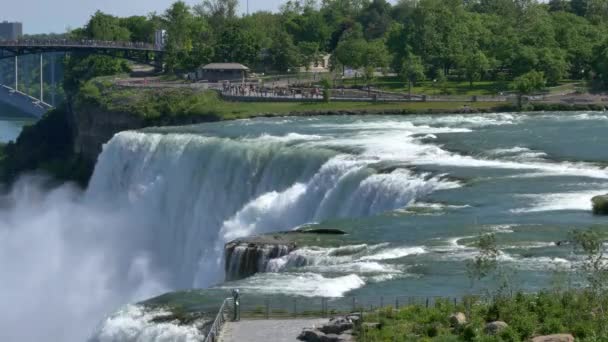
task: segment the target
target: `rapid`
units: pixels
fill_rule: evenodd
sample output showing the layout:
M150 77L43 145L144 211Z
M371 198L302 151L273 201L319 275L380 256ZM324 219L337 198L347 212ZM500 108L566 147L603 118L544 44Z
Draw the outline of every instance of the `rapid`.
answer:
M2 197L0 211L0 299L6 304L0 312L0 339L30 341L48 338L64 341L197 341L193 327L150 323L151 313L135 303L166 292L191 289L227 289L239 286L245 293L316 297L369 296L377 294L461 295L469 290L463 263L477 252L466 243L482 231L497 232L502 261L518 272L516 281L527 291L547 286L552 268L567 267L576 261L552 242L563 239L569 230L606 222L590 214L590 197L608 192L607 114L603 113L548 113L540 114L517 114L281 118L245 120L183 127L155 128L120 133L104 146L88 188L84 192L66 184L47 190L42 177L26 176ZM266 272L234 282L224 283L224 244L235 239L263 233L292 230L303 225L341 229L349 233L339 246L308 246L264 262Z

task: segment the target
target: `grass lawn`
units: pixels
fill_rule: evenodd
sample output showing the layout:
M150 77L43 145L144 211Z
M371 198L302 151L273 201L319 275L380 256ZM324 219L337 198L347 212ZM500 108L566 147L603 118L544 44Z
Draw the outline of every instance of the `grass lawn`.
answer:
M432 81L424 81L416 84L410 91L414 94L439 95L465 95L469 96L478 95L496 95L502 92L507 92L511 91L511 81L500 82L496 81L484 81L474 82L472 88L468 81L450 81L439 84ZM399 78L395 76L390 76L386 77L379 77L372 82L373 86L382 89L389 91L408 92L408 85ZM558 93L569 90L573 91L578 87L585 87L578 81L566 80L557 86L548 88L548 93ZM366 85L363 79L348 79L344 81L344 85L350 86L359 85Z
M378 112L389 111L417 112L440 111L452 112L461 110L466 105L474 109L489 110L506 104L498 102L422 102L400 103L349 102L311 103L287 102L231 102L223 101L215 91L200 91L187 88L160 89L152 88L135 88L119 87L103 81L91 81L81 88L78 103L90 103L100 106L110 111L132 113L146 119L153 120L178 117L208 116L210 120L224 120L244 118L259 116L285 115L291 113L313 112L354 111Z
M292 112L304 112L350 111L375 111L398 110L423 112L431 110L436 111L442 110L449 111L455 111L461 109L467 104L470 108L481 109L491 109L506 104L499 102L481 102L477 103L465 102L423 102L401 103L381 103L359 102L341 102L319 103L263 103L265 102L255 103L225 102L217 103L216 111L221 114L224 119L244 118L264 114L270 114L283 115Z

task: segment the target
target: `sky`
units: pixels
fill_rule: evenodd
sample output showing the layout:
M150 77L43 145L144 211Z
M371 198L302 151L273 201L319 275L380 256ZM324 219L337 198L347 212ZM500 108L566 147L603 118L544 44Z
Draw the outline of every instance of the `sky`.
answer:
M24 34L49 33L60 33L65 32L67 28L75 28L83 26L91 15L97 10L119 16L145 15L151 12L162 12L176 0L2 0L0 12L0 21L18 21L23 23ZM250 11L265 10L276 10L287 0L249 0ZM241 0L240 11L245 13L247 0ZM201 2L200 0L184 0L190 5Z

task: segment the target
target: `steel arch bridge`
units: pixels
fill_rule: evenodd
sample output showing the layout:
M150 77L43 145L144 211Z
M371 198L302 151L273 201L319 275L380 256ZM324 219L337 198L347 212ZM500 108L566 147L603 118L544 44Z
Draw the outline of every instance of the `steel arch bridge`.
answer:
M55 52L104 55L131 60L138 63L153 65L158 69L162 69L162 59L164 50L162 46L147 43L129 42L101 41L91 40L29 40L7 41L0 41L0 60L27 55L41 54Z
M162 46L148 43L87 40L74 40L60 39L58 40L32 40L0 41L0 61L8 59L14 59L15 84L13 88L3 84L0 90L0 99L18 106L24 110L38 116L42 115L40 109L48 109L53 107L44 100L44 87L43 72L40 72L40 94L38 99L19 91L19 77L18 73L19 57L29 55L40 55L40 69L43 69L43 56L47 53L60 53L84 55L102 55L125 59L141 64L153 65L157 71L162 71L164 50ZM54 68L52 74L54 79Z

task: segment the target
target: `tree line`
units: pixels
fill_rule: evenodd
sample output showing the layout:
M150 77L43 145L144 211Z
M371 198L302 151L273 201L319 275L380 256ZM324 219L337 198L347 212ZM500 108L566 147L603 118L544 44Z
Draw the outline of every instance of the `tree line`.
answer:
M95 13L84 27L69 32L72 38L131 41L154 43L155 30L166 29L166 70L174 73L191 71L203 64L211 62L240 62L258 71L286 73L318 61L323 55L331 54L331 67L336 73L348 68L361 70L366 77L379 70L392 70L411 83L426 79L439 81L456 79L472 83L479 80L501 81L518 79L522 87L535 88L546 85L553 85L564 79L587 80L597 88L608 88L608 0L552 0L548 2L533 0L401 0L394 4L381 0L293 0L285 2L278 12L259 11L248 15L238 15L238 0L206 0L192 7L178 0L163 13L120 18L99 12ZM117 72L125 67L110 60L102 61L89 59L84 66L71 65L77 76L83 74ZM93 65L103 71L94 71Z

